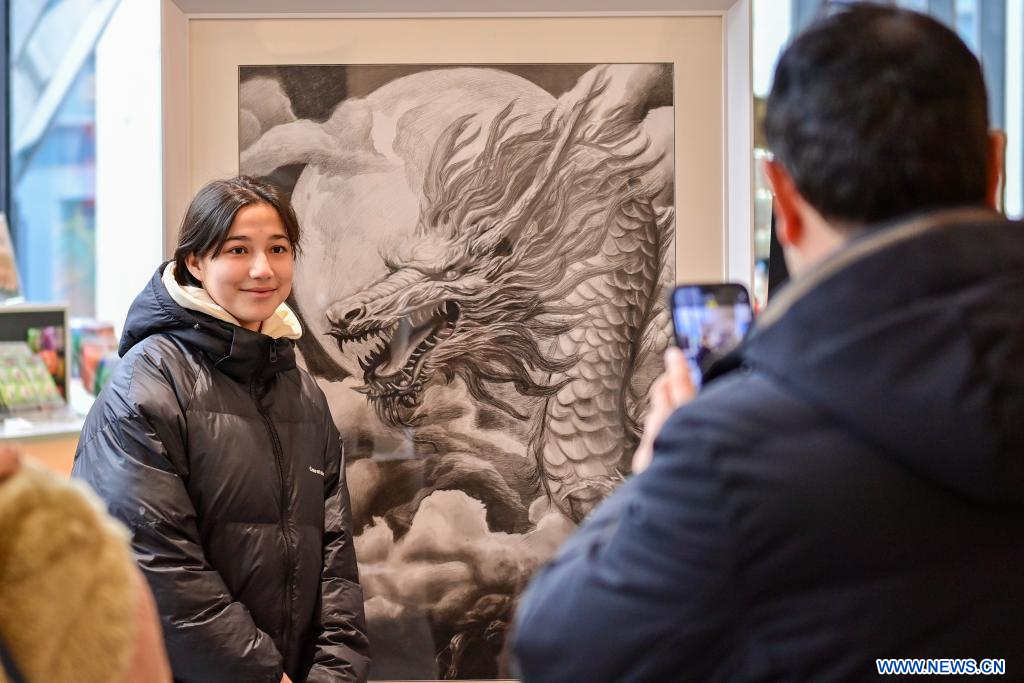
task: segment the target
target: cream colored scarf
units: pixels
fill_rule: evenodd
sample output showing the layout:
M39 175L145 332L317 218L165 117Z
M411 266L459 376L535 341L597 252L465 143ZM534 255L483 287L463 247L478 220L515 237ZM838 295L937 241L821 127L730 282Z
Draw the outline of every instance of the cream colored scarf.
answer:
M223 321L240 326L239 321L212 299L206 290L201 287L179 285L174 276L175 264L172 260L164 269L161 279L172 299L182 307L204 313ZM296 315L283 301L270 317L262 323L260 332L272 338L299 339L302 334L302 329Z

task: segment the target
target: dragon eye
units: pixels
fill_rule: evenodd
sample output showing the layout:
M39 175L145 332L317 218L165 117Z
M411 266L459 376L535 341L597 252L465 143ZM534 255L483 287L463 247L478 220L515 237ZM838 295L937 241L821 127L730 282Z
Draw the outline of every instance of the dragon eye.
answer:
M453 281L459 277L458 271L452 268L447 270L442 273L442 279L446 281Z

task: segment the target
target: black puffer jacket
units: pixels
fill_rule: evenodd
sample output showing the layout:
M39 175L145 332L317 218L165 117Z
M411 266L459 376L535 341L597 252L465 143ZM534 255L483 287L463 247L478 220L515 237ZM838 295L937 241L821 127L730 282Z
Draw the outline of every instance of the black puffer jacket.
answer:
M72 475L89 483L106 502L112 514L130 527L135 555L154 592L160 612L174 675L180 681L279 682L284 671L295 681L365 680L368 669L368 646L354 551L340 440L323 395L308 374L296 367L291 341L256 333L178 305L170 296L158 272L130 309L120 348L123 359L86 420Z

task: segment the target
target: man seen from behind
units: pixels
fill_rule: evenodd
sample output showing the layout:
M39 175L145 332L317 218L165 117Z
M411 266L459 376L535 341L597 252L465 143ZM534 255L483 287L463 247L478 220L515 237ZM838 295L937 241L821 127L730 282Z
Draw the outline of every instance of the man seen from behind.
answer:
M822 19L796 38L780 57L766 111L766 136L775 158L764 166L775 195L778 232L793 279L763 312L738 350L712 368L699 395L689 402L685 367L674 354L654 388L647 430L658 434L649 466L606 500L535 579L521 598L512 643L524 681L857 681L876 678L884 658L1001 660L1010 679L1024 678L1024 282L1024 228L995 212L1001 165L1001 136L989 132L986 94L978 61L953 32L927 16L889 7L856 3Z

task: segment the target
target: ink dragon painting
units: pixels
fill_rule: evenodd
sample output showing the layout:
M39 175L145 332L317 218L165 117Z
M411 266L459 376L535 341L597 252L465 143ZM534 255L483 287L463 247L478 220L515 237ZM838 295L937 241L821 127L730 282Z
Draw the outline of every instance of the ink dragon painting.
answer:
M551 556L584 516L625 478L640 434L649 389L671 335L664 294L673 281L675 248L673 75L671 64L416 65L246 66L239 71L239 171L270 179L289 192L303 231L291 302L303 323L300 360L323 388L344 441L356 547L377 679L507 678L512 674L504 640L518 595L534 570Z

